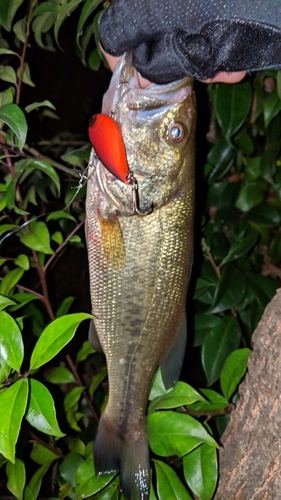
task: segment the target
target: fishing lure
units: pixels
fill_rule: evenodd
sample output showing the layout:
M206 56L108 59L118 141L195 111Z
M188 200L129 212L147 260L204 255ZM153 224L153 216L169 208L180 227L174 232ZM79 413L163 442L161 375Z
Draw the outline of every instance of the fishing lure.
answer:
M96 153L100 160L110 173L111 172L118 179L126 184L129 184L128 177L130 172L127 161L125 146L119 126L111 117L100 113L93 116L90 121L89 126L89 135L91 143L94 148Z
M132 187L132 203L133 207L132 214L147 215L152 211L151 203L146 211L142 212L139 207L138 192L138 184L136 179L130 170L128 165L125 146L120 128L114 119L104 114L100 113L93 116L90 121L88 130L91 143L99 159L109 172L122 182Z

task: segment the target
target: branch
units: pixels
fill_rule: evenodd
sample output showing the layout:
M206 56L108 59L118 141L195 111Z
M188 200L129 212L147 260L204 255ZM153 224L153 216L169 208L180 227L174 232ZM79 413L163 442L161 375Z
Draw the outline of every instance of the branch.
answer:
M25 39L21 56L21 61L19 70L19 74L17 86L16 85L17 90L16 99L15 101L18 106L20 99L21 88L23 79L24 70L24 67L26 52L28 44L28 41L30 33L30 24L32 16L32 13L36 3L36 0L30 0L29 5L27 16L26 24Z
M45 273L47 269L51 263L68 242L71 238L80 228L84 223L84 220L80 222L66 238L62 244L60 245L59 246L55 252L49 259L46 263L43 269L43 270Z
M32 439L28 442L36 442L40 444L44 447L48 449L54 453L60 458L64 458L64 455L61 450L54 446L44 441L34 433L32 432L31 431L30 435Z
M80 377L74 364L69 354L66 354L66 359L77 382L80 387L84 386L83 385L81 381ZM91 401L91 400L86 391L83 391L83 396L84 396L88 406L96 422L99 422L99 417Z

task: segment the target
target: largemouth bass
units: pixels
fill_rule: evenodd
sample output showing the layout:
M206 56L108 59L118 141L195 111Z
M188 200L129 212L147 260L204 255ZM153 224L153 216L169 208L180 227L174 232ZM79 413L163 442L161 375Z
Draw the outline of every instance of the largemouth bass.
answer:
M138 185L137 211L133 209L132 186L123 182L110 172L96 159L93 151L90 159L87 189L87 232L92 310L96 332L107 362L109 383L109 399L100 421L94 447L95 470L97 474L120 472L121 486L126 500L146 500L149 496L149 453L145 427L148 396L157 367L161 364L164 383L167 388L175 384L180 372L186 343L186 296L193 256L194 180L195 175L194 146L196 111L191 77L162 87L157 85L144 89L140 88L128 54L118 65L103 101L103 113L112 115L121 128L129 167ZM110 148L111 142L110 136L104 139L103 149Z

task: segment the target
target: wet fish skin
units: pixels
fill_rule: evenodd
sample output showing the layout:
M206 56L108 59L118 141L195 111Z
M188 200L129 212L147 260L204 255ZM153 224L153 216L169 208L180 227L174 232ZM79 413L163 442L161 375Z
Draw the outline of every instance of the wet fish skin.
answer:
M168 386L173 383L180 371L185 345L185 319L186 295L193 255L194 179L195 175L194 146L196 111L191 79L186 79L175 84L147 89L134 88L134 79L129 61L124 59L115 73L109 90L104 100L103 112L107 112L120 98L120 81L130 81L129 89L119 103L115 117L121 128L126 148L129 167L138 181L140 205L143 211L153 201L153 212L147 216L131 215L131 188L113 177L100 163L96 167L91 163L87 189L87 231L92 309L99 341L106 357L109 381L109 399L100 421L94 448L96 474L120 471L121 486L126 500L147 500L149 496L149 456L145 425L148 396L157 367L164 362L164 380ZM182 124L186 132L185 138L178 144L167 138L173 122Z

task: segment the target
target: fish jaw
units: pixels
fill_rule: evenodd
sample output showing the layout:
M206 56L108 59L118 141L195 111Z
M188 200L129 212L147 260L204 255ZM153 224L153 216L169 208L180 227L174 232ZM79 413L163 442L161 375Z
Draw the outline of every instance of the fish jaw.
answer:
M121 486L126 500L147 500L149 493L149 464L148 447L145 429L145 418L148 396L155 371L165 358L182 323L185 312L186 293L193 257L194 171L194 141L196 112L190 81L186 90L181 93L181 101L172 103L154 98L142 96L147 106L139 109L136 119L135 102L127 91L126 100L120 102L117 113L126 148L129 167L138 180L141 208L145 208L149 202L153 201L153 212L145 217L129 216L131 199L130 187L115 179L104 168L100 162L96 167L91 163L87 191L88 246L92 305L96 330L107 361L109 381L109 399L100 423L95 443L95 467L98 474L120 471ZM184 124L187 134L180 144L172 144L167 137L168 126L176 121ZM141 112L150 108L154 110L155 120L150 116L149 121ZM178 95L181 90L181 83L175 85L174 95Z

